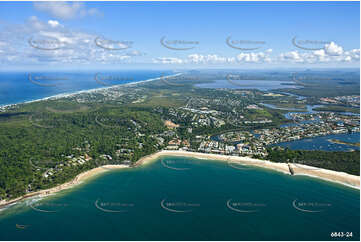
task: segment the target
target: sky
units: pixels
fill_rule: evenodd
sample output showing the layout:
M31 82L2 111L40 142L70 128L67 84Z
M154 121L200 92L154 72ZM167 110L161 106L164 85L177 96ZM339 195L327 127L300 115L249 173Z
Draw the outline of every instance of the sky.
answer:
M0 70L59 69L164 69L239 68L243 69L306 68L339 68L360 67L360 2L0 2Z

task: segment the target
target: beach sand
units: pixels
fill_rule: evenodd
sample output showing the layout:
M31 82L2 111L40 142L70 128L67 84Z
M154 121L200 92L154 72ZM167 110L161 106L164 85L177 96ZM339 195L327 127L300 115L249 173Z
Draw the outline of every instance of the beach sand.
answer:
M293 175L301 175L308 176L328 181L337 183L358 189L360 189L360 176L353 175L342 172L334 171L300 164L290 163L292 164L282 163L277 163L265 160L254 159L249 157L230 156L224 155L202 153L182 151L178 151L164 150L166 151L161 151L147 157L143 158L138 162L147 163L162 156L178 156L198 158L202 159L211 160L218 160L225 161L231 163L238 162L242 164L249 165L270 169L287 174L291 174L289 166L290 166L294 173Z
M104 87L90 89L86 90L82 90L69 93L64 93L58 94L51 96L38 99L34 99L29 101L22 101L17 103L7 104L0 104L0 109L5 109L11 107L15 107L20 105L27 104L44 101L51 100L55 100L72 97L82 94L89 93L87 94L101 92L112 89L116 89L122 87L127 87L145 83L155 81L162 80L160 79L174 77L184 74L182 73L178 73L171 75L158 77L145 80L138 81L124 84L121 84Z
M360 176L351 175L346 173L323 169L315 167L298 164L277 163L264 160L255 159L248 157L231 156L223 155L193 152L174 150L176 151L167 150L163 150L156 153L143 157L136 162L134 167L143 166L157 160L158 158L166 156L173 156L188 157L207 160L217 160L227 162L231 164L239 163L241 164L250 165L273 170L291 175L290 166L293 171L294 175L303 175L341 184L347 186L352 187L356 189L360 189ZM36 196L43 197L56 193L63 190L71 188L79 184L92 177L111 170L129 168L127 169L132 169L132 167L125 165L106 165L89 170L78 175L71 181L57 186L56 187L27 194L21 197L8 201L4 200L0 201L0 208L7 206L28 198Z
M13 204L28 198L37 196L40 197L44 197L73 187L80 184L86 180L100 174L110 170L119 169L129 168L129 166L125 165L106 165L104 166L99 167L83 172L78 175L72 180L63 184L59 185L55 187L26 194L26 195L10 200L9 201L3 200L0 201L0 208Z

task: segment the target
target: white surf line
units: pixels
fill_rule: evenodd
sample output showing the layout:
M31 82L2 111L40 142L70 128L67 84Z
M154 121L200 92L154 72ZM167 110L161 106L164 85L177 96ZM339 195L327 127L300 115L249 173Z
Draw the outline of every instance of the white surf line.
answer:
M148 82L159 80L163 78L167 78L174 77L184 74L182 73L178 73L171 75L158 77L140 81L123 84L121 84L110 86L98 88L92 88L94 89L76 91L76 92L58 94L43 98L31 100L29 101L22 101L17 103L0 105L0 108L4 108L23 104L27 104L37 102L48 100L53 100L70 97L80 94L87 93L92 93L102 91L113 88L123 87L128 86L135 85Z

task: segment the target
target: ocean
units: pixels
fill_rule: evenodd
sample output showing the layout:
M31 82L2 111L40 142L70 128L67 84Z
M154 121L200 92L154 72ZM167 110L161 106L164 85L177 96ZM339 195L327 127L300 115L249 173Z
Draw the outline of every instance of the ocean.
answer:
M130 169L108 171L76 187L40 201L23 202L3 211L0 215L0 240L292 240L360 240L360 191L352 188L304 176L292 176L263 168L243 167L245 169L236 169L225 162L170 156L141 167ZM332 237L334 232L347 232L349 237L337 238Z
M124 84L142 81L172 74L170 71L165 71L136 70L132 71L107 71L67 72L32 72L28 73L22 72L0 72L0 106L21 103L46 98L54 95L75 93L75 92Z

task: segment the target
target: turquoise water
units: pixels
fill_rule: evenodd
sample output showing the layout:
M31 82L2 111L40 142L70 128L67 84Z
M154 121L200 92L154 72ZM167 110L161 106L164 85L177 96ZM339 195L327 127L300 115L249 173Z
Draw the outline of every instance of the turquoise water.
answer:
M39 202L33 202L32 207L21 204L0 213L0 240L331 240L331 232L353 232L353 237L348 239L359 240L360 212L360 194L359 190L302 176L292 176L260 168L243 167L235 164L231 167L227 163L178 157L167 157L161 160L139 168L110 171L76 188Z

